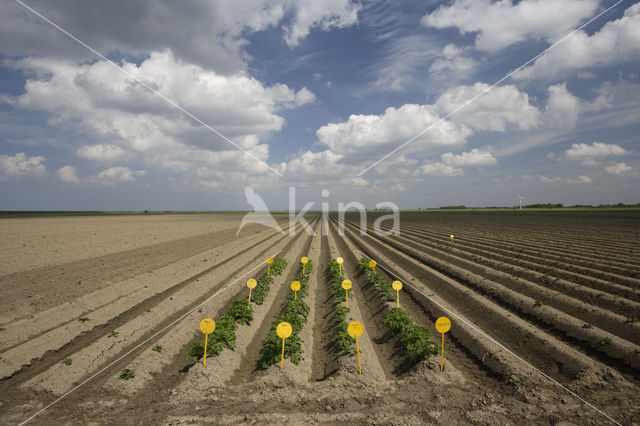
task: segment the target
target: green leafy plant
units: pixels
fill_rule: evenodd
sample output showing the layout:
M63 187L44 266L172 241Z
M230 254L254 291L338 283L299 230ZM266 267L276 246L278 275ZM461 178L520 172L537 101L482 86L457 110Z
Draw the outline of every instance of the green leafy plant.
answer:
M83 323L89 321L89 318L85 317L81 317L77 319L79 320L79 321Z
M71 358L67 358L62 362L67 366L73 365L72 364L72 360Z
M543 302L536 300L534 303L534 307L538 307L546 305L543 303L545 302Z
M605 337L599 342L601 346L606 346L612 343L612 339L608 337Z
M347 314L351 311L346 306L338 305L335 309L331 320L334 322L332 339L341 354L353 354L356 352L355 343L355 339L348 334L348 325L346 321ZM339 265L335 259L331 259L328 264L329 273L331 278L331 283L330 292L336 300L341 301L345 300L345 291L342 287L342 283L344 276Z
M5 331L7 329L0 327L0 332L3 331Z
M108 335L107 337L118 337L119 333L116 331L111 331Z
M247 299L238 299L233 302L230 307L227 313L237 324L242 324L249 325L253 320L253 310Z
M123 369L119 377L123 380L128 380L134 377L135 377L135 371L130 369Z
M588 329L592 328L592 325L588 324L585 324L581 327L584 329Z
M387 283L381 275L373 271L373 270L369 265L369 259L363 257L357 262L360 268L367 273L369 282L373 284L374 288L378 291L383 299L389 301L396 301L396 295L389 284Z
M628 323L636 323L638 320L636 318L632 317L628 317L625 322Z
M427 328L417 325L406 311L401 308L393 308L384 316L383 323L388 326L394 336L398 337L405 347L410 356L411 360L415 362L425 358L439 353L439 347L432 339L431 334Z
M162 346L158 345L156 345L152 347L152 350L156 352L161 353L162 351Z
M517 388L520 382L520 379L515 376L512 376L507 379L507 383Z
M310 308L303 300L308 294L308 283L310 274L313 269L313 265L310 259L305 266L300 261L298 265L299 271L296 280L300 282L301 286L297 293L297 299L292 293L287 297L287 301L282 315L276 317L266 338L258 360L258 364L260 368L265 369L274 364L280 361L282 354L282 340L277 334L277 326L282 322L287 322L291 324L292 328L292 334L285 339L284 357L291 360L295 365L300 362L302 355L302 340L299 334L307 320Z

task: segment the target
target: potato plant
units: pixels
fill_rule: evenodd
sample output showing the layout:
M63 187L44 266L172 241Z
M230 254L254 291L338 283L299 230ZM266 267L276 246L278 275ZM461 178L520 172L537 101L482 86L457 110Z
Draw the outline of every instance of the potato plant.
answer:
M216 324L214 332L210 334L207 340L207 354L211 356L217 356L225 347L234 351L236 339L235 332L238 324L244 324L249 325L253 319L253 312L252 308L246 299L238 299L232 303L229 309L224 313ZM192 344L186 356L189 360L199 360L204 354L204 341L199 341Z
M260 368L265 369L274 364L280 361L282 354L282 340L277 334L276 330L279 323L284 321L290 323L292 327L292 334L285 341L284 357L289 359L295 364L299 363L302 355L301 338L299 334L307 320L310 308L303 300L308 294L309 290L309 277L313 269L313 265L310 259L305 267L301 262L298 266L299 270L298 277L295 279L300 282L301 286L297 293L297 300L292 293L289 295L282 315L276 317L268 334L258 360L258 364Z
M356 352L355 343L355 339L350 336L347 331L348 325L346 321L347 314L350 312L349 308L340 305L335 308L332 318L334 323L332 340L336 345L340 352L352 354ZM344 276L341 272L341 268L335 259L330 259L328 266L331 278L331 286L330 291L337 301L344 300L345 291L341 286Z
M270 290L270 286L273 281L273 277L279 275L283 272L287 265L287 260L280 258L275 259L270 268L270 274L268 277L266 273L258 279L257 287L253 289L252 294L252 301L259 305L263 303Z
M361 258L358 263L360 268L367 273L369 282L376 288L381 295L384 300L391 301L396 301L396 295L388 283L384 280L382 276L373 270L369 265L369 259Z
M408 352L412 361L415 362L425 358L439 353L439 346L432 340L430 331L424 327L417 325L406 311L401 308L393 308L384 316L383 323L389 327L393 335L399 338L404 345Z

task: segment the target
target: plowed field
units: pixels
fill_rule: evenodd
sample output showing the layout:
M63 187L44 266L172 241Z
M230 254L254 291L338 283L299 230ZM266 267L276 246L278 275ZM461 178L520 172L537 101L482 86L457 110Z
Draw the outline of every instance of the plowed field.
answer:
M377 214L369 212L368 222L361 226L358 215L348 213L344 235L340 235L336 215L306 217L316 235L310 235L297 225L294 234L280 233L260 225L247 225L236 235L243 215L184 215L2 219L0 251L0 424L63 424L227 424L231 423L274 424L557 424L640 424L640 214L636 211L593 211L411 212L401 214L400 235L377 235L372 227ZM191 346L204 338L197 325L208 316L220 325L235 300L248 298L247 279L267 276L265 258L286 259L287 267L272 279L262 303L251 303L252 320L236 324L234 348L207 355L207 363L186 358ZM401 280L400 305L416 325L428 329L437 347L435 355L422 359L412 358L402 335L394 335L384 319L397 305L371 282L372 271L358 265L361 259L377 261L376 272L386 284ZM306 307L297 337L302 357L295 359L293 346L287 348L282 371L279 361L264 369L262 353L274 323L291 309L290 283L302 277L309 282L300 299ZM343 349L336 337L336 312L345 312L346 299L331 289L336 278L329 269L330 260L343 257L342 274L353 282L345 322L360 321L365 329L359 340L362 376L354 349ZM440 338L433 325L439 316L451 318L452 326L445 343L444 371L440 372ZM298 262L305 255L313 268L305 275ZM289 231L288 216L274 216L283 229ZM126 381L120 377L125 368L136 373Z

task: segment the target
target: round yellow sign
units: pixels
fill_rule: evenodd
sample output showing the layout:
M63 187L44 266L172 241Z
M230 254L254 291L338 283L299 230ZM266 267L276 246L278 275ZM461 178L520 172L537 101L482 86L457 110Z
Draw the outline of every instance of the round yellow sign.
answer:
M363 333L363 326L360 322L356 321L354 321L348 324L348 333L351 337L355 338L360 337Z
M377 265L376 261L372 260L370 260L369 265L370 268L375 268Z
M274 260L273 259L272 257L268 257L266 260L267 265L268 264L272 264Z
M347 290L351 289L352 285L352 282L349 280L343 280L342 284L342 288L346 290Z
M204 318L200 323L200 329L204 334L208 334L212 333L215 329L216 324L214 320L210 318Z
M453 239L454 238L454 234L450 234L450 238Z
M399 281L397 280L392 282L392 288L397 291L402 289L402 283Z
M257 281L253 278L252 278L247 281L247 287L251 289L255 288L257 285Z
M294 291L299 291L301 287L301 283L298 281L293 281L291 284L291 289Z
M336 260L336 262L340 265L342 265L344 260L343 259L342 257L338 257Z
M292 334L292 327L290 323L286 322L282 322L280 323L279 323L276 330L277 334L280 338L284 339L288 337Z
M305 264L308 263L308 259L306 256L301 258L301 263Z
M449 331L451 327L451 323L450 319L444 316L437 318L435 325L437 331L441 333L445 333Z

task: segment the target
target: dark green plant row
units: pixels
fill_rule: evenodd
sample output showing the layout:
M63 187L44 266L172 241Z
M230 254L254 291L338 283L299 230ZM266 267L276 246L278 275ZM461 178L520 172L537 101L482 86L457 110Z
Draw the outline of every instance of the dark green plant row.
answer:
M346 306L338 305L334 311L332 319L335 324L333 330L333 334L332 339L342 353L347 353L352 354L356 352L355 343L355 339L350 336L347 331L348 325L345 318L350 311ZM342 287L342 281L345 279L340 266L335 259L331 259L328 264L331 281L330 292L338 302L345 300L345 291Z
M401 308L393 308L384 316L383 323L389 327L393 335L398 338L405 346L409 354L412 361L416 362L428 357L439 353L440 349L438 345L433 341L430 331L425 327L417 325L406 311ZM369 280L379 292L383 300L390 301L396 301L396 295L389 284L385 281L381 275L375 272L369 266L369 259L361 258L358 263L361 269L368 272L368 276Z
M236 339L235 332L238 324L244 324L249 325L253 320L253 311L247 299L238 299L233 302L228 310L221 316L220 320L216 322L216 329L208 336L207 343L207 356L217 356L225 347L234 351ZM204 341L199 341L191 345L186 357L189 359L196 361L203 357L204 353Z
M235 333L238 324L244 324L249 325L253 320L253 310L247 299L238 299L232 303L229 309L221 316L220 320L216 322L216 329L209 336L207 340L207 356L217 356L225 347L234 351L236 339ZM252 301L258 304L262 304L269 291L273 276L280 275L286 267L287 263L285 259L278 258L271 264L270 271L270 277L265 274L259 279L256 287L252 292ZM192 344L188 351L186 358L192 360L199 360L204 354L204 349L205 343L204 340Z
M396 301L396 295L389 284L385 281L381 275L374 271L369 265L370 260L365 258L361 258L358 263L360 267L363 271L367 272L369 282L373 284L374 286L379 292L384 300L391 301Z
M406 311L401 308L392 308L385 316L382 322L390 328L393 335L398 338L405 346L409 354L412 361L416 362L430 356L438 354L440 350L439 346L432 340L431 334L427 328L417 325Z
M301 287L297 294L297 301L292 290L287 298L285 307L283 313L276 317L268 334L258 360L259 368L266 369L272 365L280 362L282 354L282 339L278 336L276 331L277 327L280 322L287 322L291 324L292 328L292 335L285 339L285 346L284 357L289 359L295 364L299 363L303 352L301 346L302 340L299 334L302 328L307 321L310 308L304 301L309 292L309 278L313 268L312 260L309 260L305 268L301 261L298 265L298 275L295 280L300 282Z
M266 273L261 277L258 280L256 288L253 289L252 294L252 301L259 305L263 303L270 290L270 286L273 281L273 277L279 275L283 272L287 265L287 261L282 258L274 259L274 261L271 265L270 270L270 274L268 277Z

